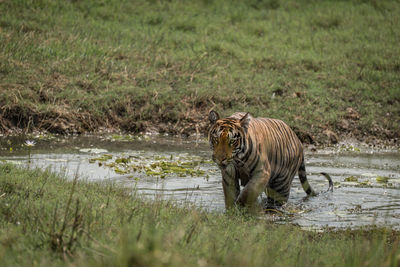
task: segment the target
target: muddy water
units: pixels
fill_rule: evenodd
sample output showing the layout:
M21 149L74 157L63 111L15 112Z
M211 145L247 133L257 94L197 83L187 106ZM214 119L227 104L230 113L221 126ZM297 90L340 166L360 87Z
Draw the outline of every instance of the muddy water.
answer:
M29 149L21 144L25 139L21 137L0 140L0 160L33 167L48 168L72 178L77 172L81 179L92 181L110 180L125 186L136 188L139 193L151 198L173 199L178 202L190 202L207 210L220 212L224 211L224 207L220 173L216 166L209 160L211 155L208 145L204 140L185 140L169 137L145 138L140 139L124 136L114 136L106 138L81 137L77 138L33 138L37 143L31 150L31 159L29 164ZM378 151L346 145L312 152L306 150L307 172L309 181L316 191L326 191L328 182L318 173L325 172L330 174L335 184L334 193L323 193L316 197L305 199L305 194L297 178L294 180L289 201L281 215L265 215L266 219L283 223L290 222L306 228L320 229L326 227L341 228L377 225L400 229L400 153L396 151Z

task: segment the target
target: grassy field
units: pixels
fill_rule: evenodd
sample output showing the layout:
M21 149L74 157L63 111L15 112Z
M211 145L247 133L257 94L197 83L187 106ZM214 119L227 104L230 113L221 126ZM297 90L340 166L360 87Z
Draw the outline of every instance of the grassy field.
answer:
M190 206L178 207L172 203L158 200L150 202L140 198L132 189L123 189L108 183L90 183L58 176L46 170L29 170L7 164L0 164L0 266L216 266L397 266L400 259L400 253L398 233L387 229L332 231L321 233L306 231L294 226L274 224L251 216L237 213L221 214L208 213Z
M400 125L400 2L371 0L337 1L281 1L277 0L223 1L213 0L193 1L141 1L105 0L101 1L1 0L0 6L0 131L5 132L19 129L23 131L42 130L59 133L99 131L105 128L136 132L154 128L161 132L189 134L207 129L207 112L213 108L228 116L234 111L249 111L255 116L266 116L285 120L304 139L324 141L327 130L340 134L351 134L363 140L367 136L382 139L398 138Z

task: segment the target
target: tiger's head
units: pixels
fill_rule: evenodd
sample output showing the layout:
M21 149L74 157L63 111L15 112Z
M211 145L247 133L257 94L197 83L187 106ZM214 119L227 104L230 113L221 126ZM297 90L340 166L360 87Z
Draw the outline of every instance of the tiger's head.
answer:
M208 137L211 148L213 151L212 159L217 163L220 168L226 168L240 152L244 150L245 142L245 138L251 117L248 113L240 118L232 117L221 119L220 118L218 113L214 111L211 111L208 117L211 124Z

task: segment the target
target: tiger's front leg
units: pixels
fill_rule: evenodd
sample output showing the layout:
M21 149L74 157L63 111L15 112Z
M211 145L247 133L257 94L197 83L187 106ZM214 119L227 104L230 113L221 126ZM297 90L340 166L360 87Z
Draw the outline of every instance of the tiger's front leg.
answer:
M257 208L255 204L259 195L264 191L269 181L270 177L270 173L271 173L269 168L267 169L261 168L254 173L252 177L239 195L236 201L236 203L240 205L241 206L246 207L250 209L252 209Z
M234 206L237 198L240 192L240 188L238 179L235 168L232 166L227 166L227 168L223 170L222 171L222 182L225 201L225 205L226 209L228 209Z

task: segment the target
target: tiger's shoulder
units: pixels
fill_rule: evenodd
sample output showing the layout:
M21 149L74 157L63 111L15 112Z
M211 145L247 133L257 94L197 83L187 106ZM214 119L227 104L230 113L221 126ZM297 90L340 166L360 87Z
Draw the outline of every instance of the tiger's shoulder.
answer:
M284 126L284 125L288 127L286 123L284 121L277 119L265 117L253 117L250 113L244 112L236 112L227 118L230 119L234 119L239 120L245 116L247 113L250 120L250 124L254 124L255 126L257 125L264 124L273 126L274 125L280 125Z
M234 119L239 120L243 118L247 113L249 115L247 116L251 119L249 120L254 119L251 115L250 113L246 112L237 112L233 113L230 117L229 115L228 119Z

